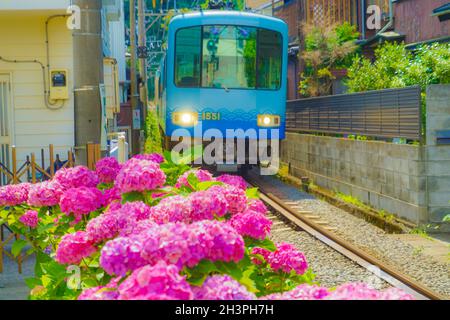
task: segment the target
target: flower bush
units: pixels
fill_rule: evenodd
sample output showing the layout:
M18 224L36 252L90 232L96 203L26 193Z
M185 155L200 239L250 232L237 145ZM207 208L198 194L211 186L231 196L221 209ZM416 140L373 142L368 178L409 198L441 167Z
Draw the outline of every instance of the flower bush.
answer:
M195 170L184 164L171 163L170 157L153 154L134 157L121 166L112 158L101 159L93 172L82 166L60 170L50 182L0 187L0 223L7 223L12 230L23 237L14 243L12 253L17 256L30 244L26 254L34 253L36 257L35 277L26 280L31 290L30 299L129 300L156 299L240 300L275 299L411 299L409 295L397 289L378 291L361 284L346 284L333 290L321 287L314 280L314 275L303 253L292 245L285 243L275 244L269 239L272 223L266 215L268 209L258 197L257 189L248 189L243 178L227 175L215 178L206 170Z

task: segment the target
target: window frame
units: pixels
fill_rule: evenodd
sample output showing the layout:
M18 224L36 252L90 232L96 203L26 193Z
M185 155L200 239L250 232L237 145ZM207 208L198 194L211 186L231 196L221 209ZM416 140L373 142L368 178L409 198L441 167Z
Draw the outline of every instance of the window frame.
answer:
M202 86L202 78L203 72L202 68L203 62L203 42L204 26L222 26L247 27L256 29L256 46L256 67L255 88L227 88L230 90L273 91L273 92L282 90L283 84L283 76L284 70L285 58L283 54L284 48L284 37L283 33L277 30L266 28L248 25L220 24L206 24L202 25L194 25L180 28L176 30L174 38L174 54L173 83L176 88L181 89L220 89L222 88L206 87ZM200 76L199 81L200 85L195 87L186 87L177 85L176 81L177 55L177 36L179 31L186 29L194 28L199 26L201 29L201 34L200 59ZM258 66L259 52L260 54L259 45L259 34L260 30L265 30L277 33L280 37L281 41L281 55L280 78L280 82L278 87L273 89L267 88L257 88L259 70Z

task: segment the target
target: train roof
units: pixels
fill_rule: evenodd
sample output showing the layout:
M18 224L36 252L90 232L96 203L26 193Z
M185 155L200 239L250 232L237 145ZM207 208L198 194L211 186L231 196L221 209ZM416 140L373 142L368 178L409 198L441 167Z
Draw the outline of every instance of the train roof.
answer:
M287 24L282 20L277 18L248 12L215 10L208 10L206 11L202 11L190 13L179 14L172 19L170 23L170 27L175 29L192 26L199 25L223 24L230 25L242 25L249 26L272 29L283 32L287 32L288 30Z

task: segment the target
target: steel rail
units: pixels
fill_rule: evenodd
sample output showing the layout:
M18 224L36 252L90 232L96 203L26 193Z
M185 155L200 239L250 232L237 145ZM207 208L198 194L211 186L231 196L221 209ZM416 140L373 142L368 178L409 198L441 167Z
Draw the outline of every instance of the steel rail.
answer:
M327 230L318 224L298 213L277 196L270 192L264 191L264 187L261 183L257 182L249 176L245 177L249 184L259 188L261 192L261 200L265 202L271 207L281 214L290 221L306 232L332 248L343 255L392 285L405 291L422 300L447 300L444 296L432 290L408 276L400 272L392 266L381 260L369 254L335 234Z

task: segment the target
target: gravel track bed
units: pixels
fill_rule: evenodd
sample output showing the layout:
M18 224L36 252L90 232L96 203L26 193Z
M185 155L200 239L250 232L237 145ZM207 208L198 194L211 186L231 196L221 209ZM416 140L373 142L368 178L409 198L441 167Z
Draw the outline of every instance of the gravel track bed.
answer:
M413 246L400 240L389 237L387 233L381 229L367 222L321 200L304 199L299 201L298 206L300 210L308 210L313 212L329 222L333 226L337 228L336 234L342 237L346 240L356 245L376 257L391 264L402 272L408 275L427 286L431 289L450 298L450 265L439 262L422 253L417 251Z
M330 288L349 282L363 282L371 284L374 288L381 289L392 286L362 267L355 263L318 240L290 223L284 221L277 216L271 213L270 216L274 223L271 234L271 240L277 243L286 242L293 244L298 249L304 253L311 268L316 275L316 280L321 285Z
M434 258L419 251L408 243L391 237L383 230L362 219L357 217L322 200L317 199L310 195L300 191L295 187L288 185L273 177L265 177L261 178L264 182L269 184L280 192L284 194L292 201L297 201L296 208L301 211L310 211L314 214L320 216L321 220L327 220L330 226L337 228L336 234L370 254L388 263L400 271L407 275L450 299L450 263L437 262ZM306 248L301 248L306 251Z

